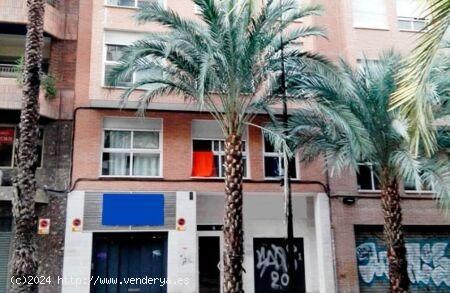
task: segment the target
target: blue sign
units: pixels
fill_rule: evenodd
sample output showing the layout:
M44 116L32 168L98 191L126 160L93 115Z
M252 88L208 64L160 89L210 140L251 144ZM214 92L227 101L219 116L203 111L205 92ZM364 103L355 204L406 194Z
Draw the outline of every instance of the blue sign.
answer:
M103 194L103 198L102 225L127 226L159 226L164 225L164 194Z

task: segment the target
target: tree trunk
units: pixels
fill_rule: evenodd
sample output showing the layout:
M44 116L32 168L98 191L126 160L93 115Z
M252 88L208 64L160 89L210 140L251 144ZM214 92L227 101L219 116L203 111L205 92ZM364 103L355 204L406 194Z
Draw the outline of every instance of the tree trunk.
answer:
M11 275L23 283L24 278L31 276L36 276L38 267L36 252L35 235L37 228L36 224L35 205L36 184L35 173L37 166L37 159L39 107L39 95L43 42L43 24L45 0L27 0L28 19L25 52L23 93L22 94L22 108L20 117L18 151L16 155L17 163L17 172L14 182L14 194L13 205L14 227L15 231L11 264ZM12 282L12 292L37 292L37 285L32 283L16 284L19 282Z
M242 183L244 171L242 156L242 141L240 136L231 133L225 141L225 192L226 198L224 224L224 274L223 287L225 293L232 293L243 292L242 271L243 273L243 212L242 214L243 204Z
M396 178L390 174L386 167L382 172L381 181L381 198L384 220L384 235L387 246L387 255L389 266L390 292L393 293L408 292L409 286L409 280L407 270L407 262L405 245L402 224L402 215L398 183Z

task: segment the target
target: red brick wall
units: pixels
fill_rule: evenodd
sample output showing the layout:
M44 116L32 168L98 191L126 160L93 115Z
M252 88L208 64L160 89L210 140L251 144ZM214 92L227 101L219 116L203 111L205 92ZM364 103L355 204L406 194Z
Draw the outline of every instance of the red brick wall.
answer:
M102 180L93 182L85 179L98 180L100 173L100 169L102 134L102 122L104 116L126 116L135 117L135 111L79 109L76 118L75 139L74 143L73 170L72 183L78 179L77 189L91 189L144 190L185 190L214 191L221 192L224 184L219 180L201 181L190 178L191 170L192 147L191 136L191 119L211 119L208 114L181 112L162 112L152 111L147 113L147 117L163 119L163 175L165 180L183 180L188 182L168 182L147 180L143 182L123 181L119 180L109 181ZM260 129L249 127L249 156L251 180L264 180L263 165L262 140ZM325 177L321 168L323 164L319 161L300 168L301 179L308 180L319 180L325 183ZM267 182L269 183L253 182L246 182L245 189L249 191L263 191L282 192L279 182ZM323 192L322 188L317 185L302 185L294 182L294 192ZM261 123L264 118L258 118L256 122ZM86 178L82 180L78 178Z
M359 198L354 205L344 205L341 197L334 197L331 202L332 226L335 244L336 266L338 287L340 292L359 292L358 276L356 258L355 232L354 225L382 225L383 221L380 200L379 198ZM402 201L404 225L450 225L450 219L445 220L443 212L439 210L434 200L429 196L422 196L422 199L405 199Z

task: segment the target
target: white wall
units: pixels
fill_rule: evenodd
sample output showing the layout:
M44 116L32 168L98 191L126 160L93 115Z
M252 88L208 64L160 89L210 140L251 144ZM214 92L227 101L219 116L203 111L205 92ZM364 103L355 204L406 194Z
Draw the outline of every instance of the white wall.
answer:
M168 287L168 293L193 293L196 291L197 267L197 241L196 232L197 228L196 217L196 197L194 192L191 201L189 192L177 192L176 215L176 219L183 218L187 221L184 226L184 230L180 229L173 231L169 231L168 240L168 277L171 281Z
M244 248L245 254L244 265L246 272L244 275L244 291L249 292L254 292L254 274L253 237L263 237L284 238L286 234L286 226L284 222L284 198L282 194L246 194L244 197ZM315 234L314 215L314 201L312 196L296 195L293 199L294 223L294 236L304 238L305 274L306 288L307 292L319 292L319 275L317 263L317 246ZM224 196L216 194L206 195L198 195L197 214L197 224L222 224L223 218ZM323 291L328 293L334 291Z
M195 292L196 284L197 253L196 220L196 203L195 192L191 200L189 192L177 192L176 207L176 219L181 217L186 220L185 229L178 231L168 231L168 243L167 276L170 281L168 288L168 293ZM65 281L62 287L62 292L67 293L87 293L90 291L91 265L91 260L93 240L93 233L84 231L80 232L76 232L72 231L72 222L74 218L78 218L83 219L84 209L84 203L85 191L74 191L68 195L65 244L65 250L63 268L63 276Z
M62 285L62 292L67 293L74 293L89 292L90 288L91 258L92 252L92 233L88 232L72 232L72 221L76 218L83 219L84 207L84 199L85 193L82 191L75 191L68 194L67 208L66 225L65 243L63 267L63 274L64 282Z

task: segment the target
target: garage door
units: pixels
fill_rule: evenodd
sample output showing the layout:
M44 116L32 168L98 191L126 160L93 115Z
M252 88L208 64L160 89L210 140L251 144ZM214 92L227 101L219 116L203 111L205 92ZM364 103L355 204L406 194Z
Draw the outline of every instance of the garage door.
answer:
M0 293L6 292L7 279L8 265L10 248L11 238L11 219L0 218Z
M410 292L450 292L450 226L444 226L440 227L438 226L407 226L405 229L405 239L407 251L408 269L408 274L411 284ZM382 231L381 227L365 226L357 226L355 230L356 234L356 255L358 270L360 292L388 292L388 269L386 247L384 243Z
M166 292L167 288L166 284L160 282L166 280L167 272L167 233L95 233L94 238L93 263L93 280L97 280L96 285L92 283L91 292L98 293L114 292L117 293L133 292L148 293L161 293Z

